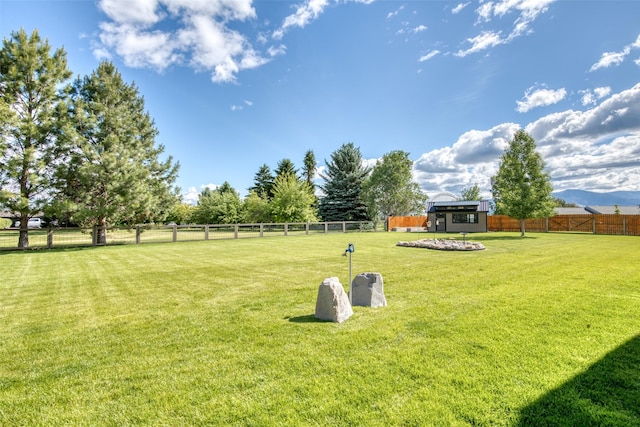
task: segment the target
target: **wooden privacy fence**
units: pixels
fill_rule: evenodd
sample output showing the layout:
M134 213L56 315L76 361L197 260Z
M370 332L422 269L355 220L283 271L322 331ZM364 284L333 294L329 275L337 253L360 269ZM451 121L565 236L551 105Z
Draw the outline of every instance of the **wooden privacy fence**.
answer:
M620 235L627 235L640 236L640 215L598 214L585 214L583 215L561 215L545 218L525 220L525 230L532 232L584 232L597 234ZM520 231L520 221L503 215L492 215L488 217L488 227L489 231Z
M581 232L599 234L640 236L640 215L600 214L583 214L581 215L560 215L546 218L534 219L526 219L525 224L525 230L529 232ZM520 232L520 221L504 215L489 215L488 220L488 231ZM427 216L393 216L388 218L388 230L395 228L426 227Z

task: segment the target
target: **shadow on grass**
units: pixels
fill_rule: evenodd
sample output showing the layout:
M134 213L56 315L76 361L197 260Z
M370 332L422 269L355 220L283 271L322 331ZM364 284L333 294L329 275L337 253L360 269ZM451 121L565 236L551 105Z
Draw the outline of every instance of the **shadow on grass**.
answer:
M314 314L310 314L310 315L291 317L288 316L284 318L290 322L297 323L324 323L328 322L328 321L317 319Z
M518 426L589 426L593 425L604 426L640 426L640 336L639 334L610 353L590 367L587 371L577 376L558 388L550 392L521 411Z

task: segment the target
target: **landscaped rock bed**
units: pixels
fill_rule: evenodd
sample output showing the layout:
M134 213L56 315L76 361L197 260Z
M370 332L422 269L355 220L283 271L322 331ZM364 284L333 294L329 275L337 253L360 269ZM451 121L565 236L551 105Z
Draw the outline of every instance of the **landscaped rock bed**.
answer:
M396 246L413 247L439 250L458 251L465 251L484 250L485 246L479 242L462 241L450 239L422 239L420 240L407 242L403 241L398 242Z

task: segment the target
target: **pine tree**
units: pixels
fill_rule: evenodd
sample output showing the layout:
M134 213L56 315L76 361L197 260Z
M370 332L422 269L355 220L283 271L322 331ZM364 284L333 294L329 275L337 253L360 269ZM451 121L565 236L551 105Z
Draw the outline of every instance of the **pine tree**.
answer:
M162 219L175 203L177 198L177 188L173 187L179 166L173 163L170 156L164 161L160 160L165 148L154 143L158 132L149 114L144 111L144 101L133 84L125 84L120 74L111 62L105 61L90 75L77 79L73 87L69 109L75 131L67 141L66 153L69 159L58 170L59 197L62 201L72 205L72 220L87 226L93 225L99 227L98 243L106 243L106 226L117 225L128 225Z
M48 41L43 42L35 30L29 37L24 30L12 33L10 40L5 39L0 53L0 205L20 215L19 248L27 248L29 244L27 223L29 218L43 211L51 200L51 181L54 169L58 162L58 136L64 126L64 114L60 115L59 105L64 95L58 88L73 74L67 69L66 54L63 49L57 49L51 56Z
M319 213L324 221L363 221L369 219L367 208L362 199L362 185L370 170L363 165L361 151L352 143L347 143L332 153L330 162L326 162L326 172L322 177L325 182L321 188L324 194L319 203Z
M271 198L274 182L274 177L271 172L270 168L267 164L263 164L255 175L254 178L254 185L248 189L250 193L253 192L257 194L258 196L267 200Z

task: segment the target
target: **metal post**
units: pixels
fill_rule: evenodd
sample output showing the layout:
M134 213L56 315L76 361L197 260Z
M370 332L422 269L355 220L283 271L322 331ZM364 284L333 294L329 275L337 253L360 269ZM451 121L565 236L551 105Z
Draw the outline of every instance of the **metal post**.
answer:
M344 253L343 256L347 256L347 253L349 253L349 301L351 305L352 303L352 296L353 292L352 285L352 255L355 250L353 244L349 243L347 248Z

